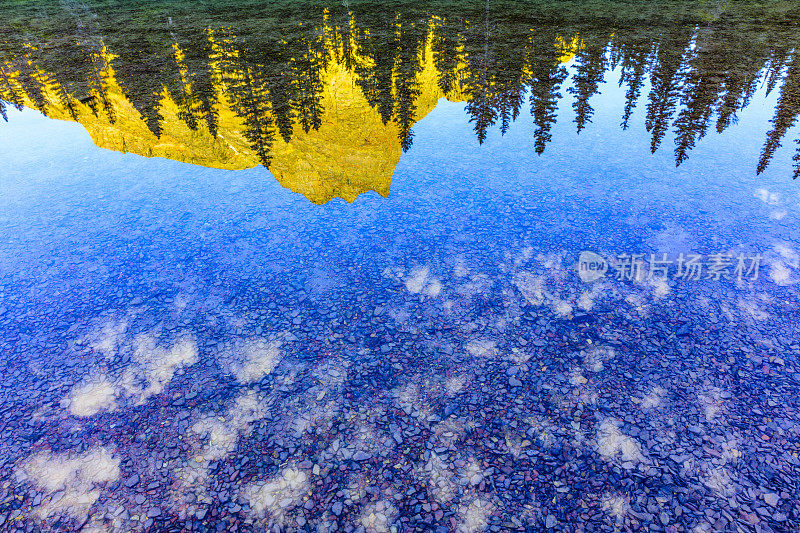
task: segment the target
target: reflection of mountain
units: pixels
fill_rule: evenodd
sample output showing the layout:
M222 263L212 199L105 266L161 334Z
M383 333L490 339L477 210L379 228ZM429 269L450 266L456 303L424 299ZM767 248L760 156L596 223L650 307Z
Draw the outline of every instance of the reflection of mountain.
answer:
M5 69L5 80L16 101L27 107L39 109L51 118L81 122L99 147L151 157L162 157L198 165L228 169L250 168L264 163L282 185L320 205L337 196L349 202L370 189L385 197L389 194L391 177L410 136L410 127L433 109L441 98L463 102L467 67L459 58L450 69L451 84L445 91L440 84L442 74L436 67L431 30L410 59L412 75L392 89L393 96L401 101L404 90L411 95L400 106L412 111L406 119L391 116L402 112L392 109L388 121L382 118L379 105L371 105L364 90L364 73L376 69L373 61L360 55L353 44L349 51L342 50L341 36L326 25L318 65L315 100L318 117L305 124L300 116L287 124L288 135L278 135L280 118L269 90L255 91L259 84L249 66L241 64L241 52L234 47L236 38L223 32L218 41L214 32L208 32L213 114L199 112L201 105L186 64L186 53L176 43L173 47L175 64L182 86L177 97L166 87L157 92L153 108L158 114L155 126L134 106L117 79L114 64L117 57L103 46L96 53L96 82L86 98L77 101L54 76L38 68L28 57L24 70ZM579 39L558 42L558 61L569 61L579 44ZM27 70L35 88L24 81ZM402 77L394 71L392 77L399 81Z
M102 61L99 88L83 101L63 99L64 89L47 74L37 70L33 77L38 83L38 91L26 92L21 72L9 72L6 79L21 105L40 109L52 118L78 121L85 127L97 145L104 148L152 157L163 157L198 165L229 169L242 169L258 166L263 158L253 140L247 138L247 118L238 113L225 81L220 75L216 81L215 130L213 135L207 118L188 125L179 104L166 88L159 95L157 107L160 117L157 136L119 85L112 67L114 56L104 48L99 55ZM274 138L267 154L269 168L282 185L305 196L314 203L324 203L336 196L351 202L362 192L372 190L384 196L389 194L391 175L400 157L399 126L393 122L383 123L379 114L368 102L357 84L357 76L332 54L320 76L321 92L319 96L321 111L318 128L305 131L298 123L293 126L288 142L279 136ZM413 82L419 87L414 120L418 120L433 108L441 97L461 98L457 90L446 95L439 89L430 45L421 57L419 73ZM263 121L275 123L275 114L266 106ZM98 100L109 112L97 112Z
M183 119L181 108L166 88L161 92L157 107L160 116L158 135L151 130L146 120L128 99L119 84L112 67L114 55L102 49L101 89L93 92L85 102L61 99L64 89L44 72L37 72L35 77L39 82L38 101L24 90L19 72L9 72L7 79L23 106L42 109L50 118L76 121L82 124L99 147L151 157L163 157L192 164L225 169L242 169L257 166L266 158L269 169L283 186L302 194L315 203L324 203L337 196L351 202L361 193L371 190L385 196L389 195L391 175L401 155L400 126L392 121L384 123L377 110L370 106L358 84L357 75L343 64L339 54L332 54L320 76L321 91L319 95L321 110L318 127L305 131L300 124L294 124L288 141L275 135L267 153L262 156L253 140L247 138L247 118L237 111L235 97L227 97L231 90L220 75L216 81L215 131L213 136L208 119L201 119L191 126ZM417 91L413 120L417 121L434 108L440 98L463 99L457 89L444 94L438 86L431 47L427 45L420 57L421 63L414 81ZM262 121L275 123L275 113L266 105ZM96 102L101 99L110 113L98 112Z
M99 147L236 170L264 164L283 185L319 204L338 196L350 202L369 189L388 196L392 172L402 154L413 142L412 126L443 98L464 102L479 141L496 125L504 133L527 104L534 119L534 147L538 154L546 149L561 97L571 98L578 133L592 121L592 101L609 69L622 66L621 84L627 87L622 127L626 127L648 77L646 124L655 151L670 128L675 132L675 161L680 164L716 118L717 132L736 122L736 113L748 104L761 81L780 91L779 103L758 171L763 170L798 116L797 32L791 30L798 13L781 11L783 23L770 26L743 4L733 3L711 15L679 2L668 8L652 2L646 10L588 11L572 17L534 2L524 10L512 2L493 9L464 3L441 9L396 8L376 15L371 7L300 6L288 12L238 4L236 12L178 17L184 3L144 0L140 10L162 23L144 22L137 10L109 9L109 3L97 2L94 8L44 3L48 17L31 17L20 7L9 16L27 29L6 33L0 44L0 115L3 101L38 109L50 117L81 122ZM575 57L575 67L569 88L563 63ZM110 22L129 15L120 32Z

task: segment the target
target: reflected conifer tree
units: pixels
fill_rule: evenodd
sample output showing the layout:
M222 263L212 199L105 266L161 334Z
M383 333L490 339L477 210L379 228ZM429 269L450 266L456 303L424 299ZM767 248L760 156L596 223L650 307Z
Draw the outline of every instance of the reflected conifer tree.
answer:
M651 153L656 151L669 127L672 116L678 104L684 74L680 70L685 51L691 46L691 30L686 28L678 28L663 35L659 40L655 55L653 68L650 74L651 82L651 88L648 99L645 122L646 129L651 133Z
M211 136L216 137L219 119L218 110L218 93L213 83L213 75L210 60L212 54L211 33L208 29L201 32L193 32L183 36L180 28L172 26L173 54L175 70L179 75L179 86L174 88L171 94L179 110L179 117L190 129L195 130L199 127L200 121L204 122Z
M423 52L422 48L427 32L428 26L415 22L398 21L395 30L395 40L397 53L395 57L394 80L394 90L395 98L394 119L399 127L399 141L403 151L407 151L411 146L413 135L411 128L415 122L416 104L417 97L420 93L416 79L420 69L420 60Z
M296 101L293 97L295 70L292 64L299 54L298 49L304 44L304 40L293 31L283 37L285 44L276 39L257 39L253 34L238 39L238 47L243 57L241 68L248 69L249 75L256 91L253 95L260 94L268 101L264 103L263 109L271 109L275 128L285 141L291 138L293 124L297 117ZM260 131L265 124L261 124L262 117L254 127ZM257 134L260 136L265 132Z
M494 59L490 43L490 37L492 30L492 23L490 19L490 7L489 0L487 0L482 25L473 25L468 27L469 37L474 37L474 30L477 29L482 35L482 39L475 39L480 45L467 47L471 74L466 81L467 92L469 96L466 108L474 127L479 143L483 143L487 135L488 128L494 124L497 118L497 112L493 102L495 96L491 76ZM468 39L468 43L472 43L474 39Z
M161 96L166 85L165 76L173 62L172 48L170 44L155 38L149 40L145 34L135 34L127 37L124 51L117 52L113 64L117 80L131 103L141 115L148 127L157 138L161 136L163 118L160 112L161 102ZM109 46L116 50L113 41Z
M606 67L606 57L605 50L607 42L606 37L599 35L586 33L581 35L583 45L576 55L576 69L573 79L573 85L568 90L576 99L573 105L578 134L582 131L590 121L594 111L589 101L591 97L599 92L599 85L603 80Z
M680 165L686 158L698 140L705 136L720 92L722 79L717 73L716 55L716 44L711 37L704 32L695 38L695 47L689 51L688 66L680 102L681 109L674 123L675 137L675 155L676 165Z
M25 43L23 55L16 60L12 66L18 73L17 80L23 91L29 96L37 110L46 114L46 103L43 92L43 81L35 66L34 47L29 43Z
M781 145L781 141L785 134L794 124L800 112L800 56L795 56L790 65L784 82L781 88L774 117L771 121L772 127L767 135L767 139L761 153L757 168L758 175L763 172L771 160L775 152Z
M324 109L321 96L323 89L322 74L326 67L329 53L325 46L325 37L321 32L309 39L304 39L305 51L294 63L294 92L298 119L303 131L308 132L312 129L319 129ZM350 50L342 48L343 57L350 58L345 60L352 65L352 56ZM348 43L347 47L352 46L349 35L344 41Z
M530 110L536 128L534 132L534 147L537 154L541 155L552 138L550 131L557 119L558 102L562 96L560 90L568 74L567 69L559 62L564 50L557 47L556 42L564 43L564 38L557 35L555 30L543 29L533 33L531 39L529 68L530 74L530 94L529 98Z
M528 47L532 44L529 37L530 31L524 26L520 27L513 24L509 26L499 26L496 38L492 39L492 45L495 51L493 55L497 58L494 64L493 83L495 92L494 96L501 135L508 131L511 122L516 120L524 102L530 82L530 76L526 66L526 61L530 54Z
M396 25L400 23L400 15L388 17L378 14L373 17L369 17L366 21L362 39L359 47L371 60L370 64L361 64L356 67L356 73L359 79L358 83L370 105L378 111L384 124L392 120L395 107L394 88L394 72L397 47Z
M653 48L653 44L646 34L643 34L636 30L615 33L610 53L611 57L610 66L614 69L618 63L621 68L619 87L627 86L625 98L625 105L620 126L624 130L628 129L630 119L639 99L642 88L644 84L646 71Z
M273 118L273 108L268 96L268 86L263 74L249 57L246 50L242 47L235 37L221 31L218 34L216 59L222 81L225 85L234 110L243 120L245 128L244 135L261 163L265 166L269 165L271 148L275 138L276 126Z
M432 47L434 62L437 72L437 82L442 93L447 94L454 90L460 89L457 85L456 71L460 61L460 53L464 44L463 40L464 28L463 21L459 19L454 21L447 19L437 19L432 25Z

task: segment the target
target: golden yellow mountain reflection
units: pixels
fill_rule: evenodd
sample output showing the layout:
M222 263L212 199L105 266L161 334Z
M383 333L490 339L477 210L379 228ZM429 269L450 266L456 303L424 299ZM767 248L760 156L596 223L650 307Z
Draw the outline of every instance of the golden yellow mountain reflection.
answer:
M236 39L227 35L217 38L215 31L206 31L212 54L213 89L216 95L214 128L202 118L195 125L184 119L181 107L165 86L158 96L159 130L157 135L129 99L117 80L114 65L115 53L104 46L99 49L95 59L97 80L89 98L74 99L53 75L40 68L29 56L26 63L39 87L39 103L21 81L23 74L7 64L3 66L6 80L24 107L39 109L50 118L77 122L84 126L97 147L149 157L162 157L195 165L231 170L251 168L264 163L281 185L317 204L323 204L336 197L352 203L359 194L372 190L384 197L389 195L392 175L402 153L403 126L394 120L384 120L375 106L370 104L359 82L359 73L375 67L369 59L360 55L354 43L346 55L337 28L325 26L321 51L328 57L314 59L324 66L319 74L319 105L321 112L316 126L305 129L298 123L292 124L290 136L275 135L270 140L266 161L257 144L247 137L247 117L237 110L230 91L230 75L223 75L223 63L237 59L238 51L228 45ZM468 76L466 60L459 59L450 90L443 90L439 81L442 75L436 68L432 43L437 21L430 20L425 45L416 55L415 75L410 81L412 98L409 128L435 108L441 98L462 103L467 97L461 87ZM181 78L183 95L193 106L197 104L184 62L184 49L174 44L175 67ZM554 44L561 49L558 62L568 61L580 46L580 39L576 36L566 40L560 38ZM253 93L253 97L263 99L260 121L274 125L277 118L269 102L269 93ZM242 80L248 76L247 72L234 73L234 79Z

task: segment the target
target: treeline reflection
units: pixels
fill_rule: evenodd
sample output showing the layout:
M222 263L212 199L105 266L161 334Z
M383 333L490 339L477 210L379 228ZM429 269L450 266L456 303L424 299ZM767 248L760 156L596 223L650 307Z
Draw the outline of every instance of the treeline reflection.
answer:
M617 81L626 91L620 126L628 129L634 110L643 107L652 152L658 150L670 131L676 164L686 161L697 141L713 129L720 133L735 122L761 86L780 95L755 172L765 169L800 114L800 7L792 2L562 2L435 2L402 4L363 2L221 2L209 3L153 1L128 3L95 0L84 2L13 2L0 29L0 113L6 116L5 104L34 107L49 116L82 122L101 146L234 169L261 163L291 182L295 173L312 188L338 172L356 181L387 169L413 144L413 125L442 97L465 102L469 119L480 142L494 126L504 133L521 112L532 114L534 148L539 155L547 149L561 98L571 99L575 126L578 133L593 120L593 99L603 81ZM335 159L360 141L389 154L380 157L362 150L359 171L343 168ZM365 187L388 195L388 184L351 183L356 193ZM335 187L312 201L325 201L333 196L350 197ZM800 176L800 138L796 140L794 177ZM620 68L620 80L605 80L610 70ZM571 82L565 63L574 58ZM309 157L310 149L329 153Z

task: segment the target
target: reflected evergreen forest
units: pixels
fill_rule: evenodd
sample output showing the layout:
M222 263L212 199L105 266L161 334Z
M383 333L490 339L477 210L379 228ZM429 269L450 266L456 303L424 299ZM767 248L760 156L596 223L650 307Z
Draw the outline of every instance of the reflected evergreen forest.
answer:
M539 155L547 150L555 121L572 121L578 134L593 120L593 101L606 85L617 83L625 89L625 107L618 126L625 129L635 108L645 108L650 150L673 150L676 166L688 159L696 143L711 131L722 132L737 121L737 114L750 104L759 88L780 94L758 161L742 162L761 174L782 143L795 143L794 178L800 175L800 140L786 136L800 112L799 4L783 2L705 1L639 2L428 2L424 3L322 2L212 2L142 1L125 3L91 0L84 2L7 2L0 32L0 109L5 119L7 106L36 108L49 117L81 122L99 147L148 156L159 156L204 166L235 169L266 165L282 184L320 204L337 195L349 201L368 189L387 196L393 167L414 141L414 124L435 107L440 98L466 103L468 119L481 143L493 127L504 133L523 112L532 114L534 149ZM558 113L560 100L570 101L572 115Z

